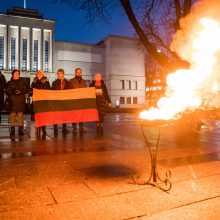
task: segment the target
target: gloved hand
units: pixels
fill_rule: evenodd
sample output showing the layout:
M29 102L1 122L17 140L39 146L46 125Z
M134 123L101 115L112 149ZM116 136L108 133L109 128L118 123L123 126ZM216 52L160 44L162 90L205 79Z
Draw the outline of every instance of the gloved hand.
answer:
M16 88L13 90L13 94L16 95L17 95L21 94L20 90Z

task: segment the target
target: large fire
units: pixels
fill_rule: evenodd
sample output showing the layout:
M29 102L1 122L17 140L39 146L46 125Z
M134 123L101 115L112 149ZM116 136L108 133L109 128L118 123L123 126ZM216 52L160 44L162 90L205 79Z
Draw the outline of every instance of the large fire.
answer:
M165 96L160 99L157 104L157 108L146 110L140 113L140 118L150 120L160 119L165 120L173 119L181 117L182 113L190 111L191 112L204 105L205 100L210 99L214 93L220 89L216 81L217 77L216 76L220 70L216 68L218 61L217 56L220 51L220 26L218 22L211 18L204 17L199 19L199 21L194 28L190 35L191 42L189 43L190 47L184 49L184 41L182 47L182 52L191 65L189 70L180 69L173 73L170 73L167 77L167 90Z

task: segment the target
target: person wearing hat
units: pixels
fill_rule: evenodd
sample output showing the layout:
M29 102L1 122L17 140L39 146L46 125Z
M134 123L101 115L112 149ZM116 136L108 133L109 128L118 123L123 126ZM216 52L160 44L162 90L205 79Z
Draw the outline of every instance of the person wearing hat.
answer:
M6 90L6 92L9 98L10 102L10 119L11 131L10 133L11 137L15 135L15 130L16 114L18 118L19 133L20 137L22 135L24 135L23 128L24 124L23 113L25 110L26 100L24 95L28 93L28 89L24 80L20 78L20 71L18 70L13 70L12 72L12 76L11 80L7 83Z
M4 104L4 94L6 86L6 80L4 76L0 70L0 124L1 122L1 112L3 108Z
M70 80L70 88L73 89L86 88L87 86L86 82L82 77L82 69L80 68L76 68L75 71L75 77ZM85 131L83 126L83 122L82 122L80 123L79 124L79 132L82 133L86 133L86 131ZM76 133L77 129L77 124L75 123L72 124L73 128L73 132Z

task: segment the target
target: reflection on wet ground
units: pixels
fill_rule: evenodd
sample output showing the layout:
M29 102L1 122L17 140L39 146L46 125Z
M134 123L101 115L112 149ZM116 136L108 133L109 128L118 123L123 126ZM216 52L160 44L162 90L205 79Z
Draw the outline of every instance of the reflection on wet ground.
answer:
M33 124L26 116L25 133L23 138L16 137L15 141L10 141L8 119L5 115L4 122L0 127L0 219L51 219L55 220L66 219L174 219L180 219L180 216L186 216L186 219L219 219L220 215L219 207L220 203L220 152L219 143L220 123L216 121L206 121L203 127L199 132L194 130L190 125L180 124L162 128L160 143L158 151L158 171L162 178L169 167L172 173L171 180L173 186L169 193L165 193L151 186L134 184L131 177L136 172L141 174L139 181L144 183L149 177L151 165L149 152L145 144L139 121L136 114L109 114L105 121L105 131L103 136L97 136L94 123L85 123L87 134L81 135L72 133L72 127L68 125L70 133L64 136L60 133L54 138L52 126L47 128L48 135L43 139L37 139ZM158 130L154 127L143 129L150 141L154 142Z
M50 155L76 153L83 152L96 152L135 150L145 149L146 154L146 158L148 158L147 151L144 141L139 121L136 114L118 114L110 114L106 117L105 126L105 131L103 136L97 136L94 123L86 123L85 127L88 132L82 135L73 133L71 125L68 124L69 134L63 135L60 129L58 136L54 136L52 126L47 127L47 135L44 139L38 138L37 139L33 122L30 122L29 117L26 117L25 126L25 135L21 139L17 135L14 141L11 141L9 134L8 116L4 116L0 129L0 159L4 160L5 159L25 157L30 157L44 155ZM190 164L204 162L215 161L220 159L219 135L220 131L220 121L205 121L203 126L199 132L195 132L189 125L184 125L184 124L165 127L161 128L161 136L158 156L159 164L173 167L174 166ZM144 130L150 141L156 141L152 139L156 137L157 128L146 128Z

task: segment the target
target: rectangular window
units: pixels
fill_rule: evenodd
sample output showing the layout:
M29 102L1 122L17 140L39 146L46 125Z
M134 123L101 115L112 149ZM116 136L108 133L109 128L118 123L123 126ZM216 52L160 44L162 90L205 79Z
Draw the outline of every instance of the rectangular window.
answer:
M120 80L121 84L121 89L124 90L125 89L125 85L124 80Z
M89 88L90 86L90 80L86 80L86 83Z
M132 88L133 90L137 90L137 81L132 81L132 85L133 83Z
M38 40L34 40L34 71L37 71L38 69Z
M47 40L46 39L44 47L45 51L44 50L45 55L44 60L44 69L47 73L48 72L49 66L49 41Z
M23 39L23 43L22 56L22 70L27 70L27 39Z
M16 59L16 38L12 37L11 38L11 70L14 70L15 69Z
M0 70L3 70L4 68L4 36L0 36Z
M138 104L138 97L133 97L133 104Z
M127 104L131 104L131 97L127 97Z
M120 104L125 104L125 97L120 97Z
M127 81L126 82L126 90L131 90L131 81L129 80Z

